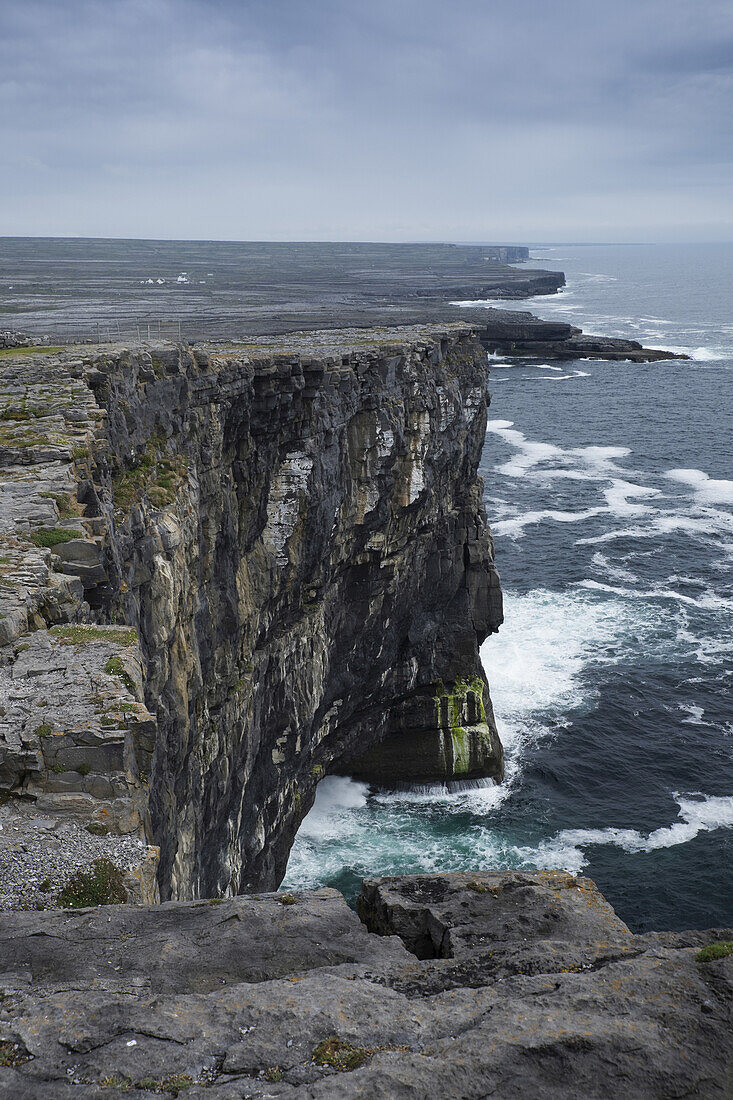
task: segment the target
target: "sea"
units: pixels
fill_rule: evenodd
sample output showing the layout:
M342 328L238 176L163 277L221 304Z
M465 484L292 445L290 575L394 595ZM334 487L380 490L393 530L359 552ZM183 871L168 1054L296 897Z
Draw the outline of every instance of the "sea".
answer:
M362 876L475 869L558 868L591 876L633 931L733 926L733 244L673 246L561 246L532 249L535 265L565 270L568 284L560 294L517 304L544 318L566 320L592 333L630 338L691 357L655 363L489 361L492 398L480 469L505 597L505 624L480 649L507 758L505 783L457 793L439 787L388 793L342 777L325 777L294 844L284 885L291 889L329 885L354 900Z

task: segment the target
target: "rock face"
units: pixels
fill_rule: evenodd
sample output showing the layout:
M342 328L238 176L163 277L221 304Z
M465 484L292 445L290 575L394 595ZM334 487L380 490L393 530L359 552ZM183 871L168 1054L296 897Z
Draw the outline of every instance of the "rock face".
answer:
M561 360L568 360L585 358L618 361L649 362L670 359L689 359L687 355L663 350L646 348L636 341L585 334L578 328L566 323L542 320L530 313L492 309L485 311L484 319L478 322L477 329L480 340L487 351L513 357L547 358ZM472 315L478 314L474 308Z
M321 777L371 753L361 769L392 780L502 777L502 756L477 646L501 621L501 595L476 472L485 430L488 377L483 350L466 325L435 332L417 329L317 334L244 346L110 348L13 358L2 370L6 408L0 442L6 506L0 515L12 584L6 586L2 666L7 701L0 753L0 783L5 792L80 828L102 826L111 838L132 833L160 848L159 884L163 898L209 897L277 886L293 839ZM0 858L21 877L24 817L16 815L12 853L0 842ZM129 872L146 881L149 854Z
M170 903L150 909L118 906L70 912L0 913L0 1096L24 1100L108 1098L132 1092L141 1097L184 1092L190 1100L240 1100L244 1097L325 1100L367 1096L382 1100L479 1100L490 1095L512 1100L543 1096L555 1100L663 1100L684 1096L723 1100L730 1096L733 1047L733 954L708 963L697 958L700 945L733 937L731 931L631 935L590 881L560 873L474 873L366 881L359 905L370 935L337 892L325 889L302 895L265 895L208 903Z

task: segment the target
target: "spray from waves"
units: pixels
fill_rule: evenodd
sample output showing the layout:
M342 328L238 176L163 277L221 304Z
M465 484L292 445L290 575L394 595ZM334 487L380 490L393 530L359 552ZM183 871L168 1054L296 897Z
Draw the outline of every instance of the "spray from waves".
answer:
M692 348L688 346L674 345L659 345L659 350L664 350L676 354L688 356L694 362L716 362L730 358L730 352L725 349L701 346L702 347Z
M549 840L543 841L536 847L519 846L516 850L517 857L539 868L560 868L577 873L590 862L584 849L597 845L613 845L633 854L644 853L685 844L703 832L733 827L733 796L708 796L701 794L677 794L673 795L679 807L679 820L668 826L660 827L645 835L633 829L613 828L563 830Z
M600 653L620 653L631 630L640 638L651 624L646 611L625 601L598 598L579 590L561 593L536 589L526 594L505 593L507 620L501 632L484 643L481 657L490 675L491 691L506 759L505 783L452 793L438 786L429 790L370 793L367 786L342 777L327 776L318 786L315 805L302 824L291 853L285 884L290 888L311 888L328 882L355 889L357 878L372 874L393 874L521 865L523 861L512 838L490 824L493 815L521 783L526 753L543 738L561 736L569 713L586 704L595 691L583 673Z

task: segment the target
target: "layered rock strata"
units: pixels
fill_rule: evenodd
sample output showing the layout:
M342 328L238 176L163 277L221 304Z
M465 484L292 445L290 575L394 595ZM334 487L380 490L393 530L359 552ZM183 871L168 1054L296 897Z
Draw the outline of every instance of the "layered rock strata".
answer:
M581 329L563 322L541 320L529 312L511 311L490 309L485 311L483 320L476 319L479 338L489 353L497 353L511 357L552 359L556 360L597 359L612 361L650 362L673 359L689 359L685 354L644 347L637 341L586 334ZM475 308L471 314L477 315Z
M6 702L0 744L0 784L12 822L0 835L0 856L17 880L16 904L44 904L36 888L49 877L23 859L29 805L51 818L51 832L67 826L89 831L114 854L115 836L138 836L140 859L126 868L136 881L149 883L150 842L160 849L159 883L162 897L208 897L278 885L291 844L320 778L387 741L381 768L391 779L502 777L502 756L477 646L501 621L501 594L476 471L484 438L487 396L485 354L467 326L454 326L438 332L419 329L314 334L251 345L119 347L9 357L2 365L0 548L4 554L1 679Z
M0 1096L21 1100L103 1100L120 1095L185 1095L188 1100L372 1098L376 1100L462 1100L547 1098L551 1100L663 1100L684 1096L723 1100L730 1095L733 1048L733 954L698 952L704 944L733 938L732 931L632 935L589 880L561 873L477 872L366 881L359 906L370 934L336 891L258 896L213 902L171 903L152 908L117 906L71 912L0 913Z

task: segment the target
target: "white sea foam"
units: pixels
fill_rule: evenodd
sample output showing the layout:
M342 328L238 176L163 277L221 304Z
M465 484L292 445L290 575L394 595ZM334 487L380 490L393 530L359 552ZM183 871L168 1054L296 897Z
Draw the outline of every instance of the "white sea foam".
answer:
M636 502L640 498L642 499L658 495L660 490L638 485L619 479L613 479L611 487L605 490L603 494L607 501L609 511L616 516L624 516L637 515L654 512L652 508Z
M541 510L531 511L515 517L496 521L492 523L492 529L495 535L504 535L514 539L522 537L526 527L548 520L563 523L574 523L583 521L604 513L608 510L601 507L597 507L577 512L568 512L557 510Z
M667 477L680 483L688 485L693 491L698 502L705 505L722 504L733 504L733 480L710 478L708 474L696 469L673 469L666 472Z
M592 563L595 567L612 579L629 583L635 583L638 577L631 571L616 563L611 563L600 551L593 554Z
M681 720L687 724L698 725L703 725L702 720L705 712L703 707L693 704L683 704L681 703L676 706L688 716Z
M539 844L536 848L518 847L517 853L535 866L542 868L560 868L577 873L589 862L584 849L594 845L615 845L630 853L646 853L687 843L701 833L733 826L733 796L709 796L697 794L674 794L679 810L679 820L668 826L663 826L646 835L634 829L613 828L563 830L554 837Z
M642 590L605 584L592 579L585 579L577 583L579 587L591 590L601 591L637 600L662 599L670 599L680 603L706 610L723 611L730 612L733 608L733 601L709 591L698 597L694 597L678 592L671 588L662 586L652 589Z
M716 362L730 357L730 351L725 349L703 346L693 348L681 345L660 344L658 349L671 352L675 354L684 355L696 362Z
M622 539L647 539L674 534L680 534L692 537L705 538L709 536L719 536L733 533L733 515L714 509L703 509L699 515L682 514L657 514L650 518L645 526L640 525L608 531L598 536L587 536L577 540L576 545L598 545Z

